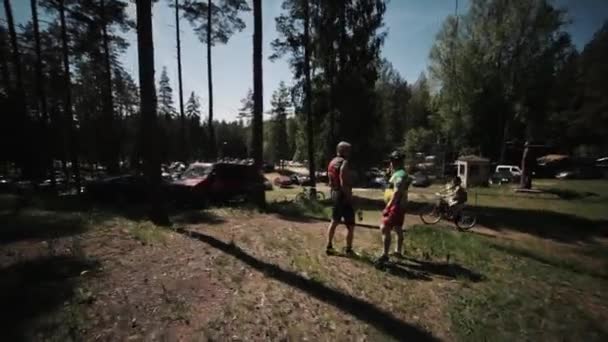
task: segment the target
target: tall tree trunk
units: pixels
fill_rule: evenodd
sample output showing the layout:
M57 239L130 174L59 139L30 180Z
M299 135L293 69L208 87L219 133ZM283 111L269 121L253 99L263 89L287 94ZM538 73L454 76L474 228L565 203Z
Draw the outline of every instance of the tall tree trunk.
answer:
M305 85L304 83L305 91L305 107L307 119L307 134L308 156L308 162L309 176L312 184L311 197L315 196L316 178L315 157L314 150L313 127L312 102L312 91L311 78L310 61L311 57L310 36L310 15L309 0L303 0L304 10L304 63Z
M499 160L500 164L505 164L506 162L506 155L507 145L509 137L510 132L509 131L509 123L508 119L504 119L503 131L503 135L501 144L501 148Z
M119 163L118 162L119 147L116 131L114 108L114 99L112 79L111 58L110 45L107 27L107 23L105 9L105 0L100 0L100 6L102 26L102 40L104 60L105 80L106 85L105 90L104 102L106 119L106 127L107 131L105 135L107 138L106 146L104 146L105 152L105 162L108 169L109 173L113 174L118 172Z
M42 132L41 160L46 170L52 170L52 161L50 145L51 145L49 130L49 122L46 96L44 86L44 78L41 51L40 35L39 28L37 5L37 0L31 0L30 3L31 7L34 36L36 59L35 71L36 75L36 90L38 106L38 110L40 117ZM51 172L51 183L53 188L55 188L55 176L53 172Z
M262 62L262 13L261 0L253 0L254 27L253 42L253 81L254 79L253 92L254 110L252 124L252 152L256 169L261 171L263 163L263 85ZM256 192L255 197L255 201L259 208L265 208L265 194L264 190L261 186Z
M208 0L207 33L207 62L208 84L208 99L209 111L208 115L209 153L211 159L214 159L217 155L217 149L215 136L213 122L213 92L212 69L212 56L211 52L212 44L212 0Z
M14 138L19 139L27 135L27 105L25 101L25 92L23 80L20 51L13 17L11 4L9 0L4 0L4 5L12 52L11 58L15 75L16 87L14 91L16 102L16 107L18 111L15 123L16 125L14 134ZM24 174L28 177L32 176L32 171L30 160L30 139L24 139L19 142L25 143L15 152L15 160L18 161Z
M6 37L5 32L6 34L4 27L0 26L0 74L2 78L2 86L5 90L6 94L10 94L12 92L11 85L11 81L7 62L8 58L8 52L6 48L8 45L6 41Z
M180 134L181 156L182 161L186 162L189 158L189 153L186 142L186 122L184 110L183 97L182 69L181 54L180 26L179 9L179 0L175 0L175 13L176 31L177 53L178 75L178 87L180 118Z
M528 141L526 142L522 156L521 164L520 189L531 189L531 180L529 166L529 157L531 153Z
M31 4L32 17L34 34L35 49L36 59L35 71L36 75L36 90L38 101L38 106L39 112L44 123L46 124L48 120L48 116L46 96L44 86L44 79L42 59L41 52L41 48L39 27L37 5L37 0L31 0L30 4Z
M10 40L12 51L12 61L15 74L16 87L16 91L20 93L20 95L24 95L24 88L23 83L21 63L21 59L17 36L12 12L12 8L10 0L4 0L4 5Z
M74 123L72 109L71 80L67 31L65 16L65 7L64 0L59 0L60 23L61 27L62 52L62 56L64 72L64 115L66 120L70 147L70 154L72 166L72 171L75 178L76 187L78 194L80 191L80 175L78 149L78 141L76 129Z
M166 213L162 210L161 199L161 191L160 158L157 140L158 133L157 112L157 102L155 86L154 69L154 52L152 22L152 4L151 0L136 0L137 34L139 73L141 117L141 126L140 133L143 152L144 174L150 183L150 193L151 207L150 216L153 221L161 223L167 223L168 219Z

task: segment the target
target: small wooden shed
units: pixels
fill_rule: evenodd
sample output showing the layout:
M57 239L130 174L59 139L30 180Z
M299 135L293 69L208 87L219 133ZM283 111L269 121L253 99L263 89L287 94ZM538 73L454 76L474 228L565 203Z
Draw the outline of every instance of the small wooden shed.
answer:
M469 155L467 156L462 156L457 159L455 163L457 168L457 175L462 179L462 184L465 188L475 186L487 186L490 175L490 163L489 159L473 155Z

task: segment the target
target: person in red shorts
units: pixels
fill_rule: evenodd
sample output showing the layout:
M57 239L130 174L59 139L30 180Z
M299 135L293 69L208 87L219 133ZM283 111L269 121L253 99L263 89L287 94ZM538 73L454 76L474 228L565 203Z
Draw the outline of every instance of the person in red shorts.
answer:
M389 157L390 161L391 177L389 181L389 187L388 191L393 193L387 197L387 202L382 214L382 221L380 227L383 237L383 243L384 247L383 252L377 262L381 264L389 260L389 251L391 244L391 233L394 229L397 235L397 245L395 254L401 257L404 236L403 227L404 229L405 209L407 203L408 189L411 181L403 166L404 156L399 152L394 150Z

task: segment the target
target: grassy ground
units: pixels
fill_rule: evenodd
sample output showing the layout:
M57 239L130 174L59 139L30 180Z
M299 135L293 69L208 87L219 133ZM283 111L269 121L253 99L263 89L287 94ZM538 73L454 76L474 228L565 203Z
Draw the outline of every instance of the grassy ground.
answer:
M226 208L172 213L170 229L152 225L136 209L102 208L79 201L33 199L16 213L13 209L20 198L0 195L0 303L0 327L6 340L319 340L459 340L463 341L562 340L605 341L608 337L608 265L607 216L608 182L540 181L535 184L548 192L539 196L517 194L507 188L472 189L478 194L476 209L480 215L480 227L469 233L460 233L447 226L423 227L415 216L408 216L409 228L406 239L406 256L378 269L372 264L380 251L380 235L376 229L357 228L355 240L356 257L324 255L326 222L310 219L329 217L327 203L296 204L285 200L300 191L296 189L267 191L271 214L235 208ZM382 197L379 191L357 191L365 222L376 226ZM436 189L412 190L414 203L422 201ZM338 231L336 246L344 244L344 230Z
M543 190L541 194L530 194L516 193L513 186L494 186L486 188L473 188L468 190L468 206L476 212L484 226L497 231L506 229L530 233L543 237L566 242L583 241L595 236L608 225L608 181L582 181L538 180L534 182L536 188ZM382 191L375 189L355 189L355 207L362 212L363 219L361 223L367 225L379 225L381 211L384 205ZM411 213L415 214L421 203L432 202L436 200L434 193L440 190L441 186L435 185L429 188L410 188ZM267 199L271 202L276 201L280 203L293 198L300 190L299 188L285 189L277 189L267 192ZM322 202L324 210L317 210L311 214L323 218L329 217L330 202ZM294 209L292 204L290 211L304 213L308 211L306 207ZM321 187L320 191L327 193L327 188Z
M236 290L225 311L205 327L207 336L218 339L233 335L248 339L263 337L273 339L288 338L297 340L305 336L329 340L366 338L372 340L401 340L409 337L428 338L418 330L433 332L434 337L466 341L494 339L501 340L527 339L532 340L604 340L608 333L603 323L608 316L608 300L604 291L607 284L606 259L594 259L597 267L592 267L583 253L557 247L544 251L537 244L508 242L473 234L462 234L449 230L415 226L409 232L406 244L406 257L378 270L373 265L380 243L377 231L361 229L356 234L358 258L327 257L322 254L324 224L284 224L277 230L254 220L248 228L233 230L234 241L215 229L197 228L205 242L218 245L232 258L222 261L222 270L231 269L224 281ZM261 271L265 278L245 275L249 269ZM359 311L364 309L385 318L379 321ZM571 254L567 259L560 255L567 251ZM238 320L239 326L226 324Z

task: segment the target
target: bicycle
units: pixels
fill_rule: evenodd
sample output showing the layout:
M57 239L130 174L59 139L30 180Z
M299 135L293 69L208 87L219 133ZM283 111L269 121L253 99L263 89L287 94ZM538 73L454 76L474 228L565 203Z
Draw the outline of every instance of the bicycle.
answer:
M300 203L310 201L311 197L311 193L313 189L312 187L302 187L302 191L295 195L295 202ZM314 198L317 202L325 200L325 195L323 192L316 190L315 192L315 196Z
M464 208L457 213L454 213L448 204L444 201L440 200L438 203L430 204L423 208L420 214L421 221L427 224L435 224L444 219L454 222L459 231L466 231L474 227L477 222L477 216L468 208ZM436 193L435 195L442 198L441 194Z

